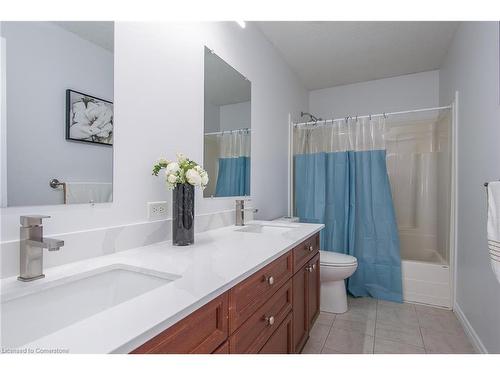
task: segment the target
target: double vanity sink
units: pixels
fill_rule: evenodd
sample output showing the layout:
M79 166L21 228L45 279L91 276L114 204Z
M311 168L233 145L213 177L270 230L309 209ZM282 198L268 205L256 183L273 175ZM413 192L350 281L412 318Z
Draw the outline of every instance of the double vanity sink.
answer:
M129 352L223 293L259 269L270 263L322 228L322 225L309 224L265 222L254 222L242 227L226 227L198 234L194 246L177 247L165 242L55 267L45 270L45 278L24 284L14 278L2 280L2 315L2 348L58 348L74 353L90 353Z

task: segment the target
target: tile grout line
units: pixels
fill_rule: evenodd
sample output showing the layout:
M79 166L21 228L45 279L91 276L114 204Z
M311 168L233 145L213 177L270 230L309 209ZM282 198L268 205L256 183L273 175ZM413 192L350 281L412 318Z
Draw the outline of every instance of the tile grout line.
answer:
M324 342L323 343L320 352L320 354L322 354L324 347L325 349L326 341L328 340L328 336L329 337L336 319L337 319L337 314L334 314L334 318L331 324L327 335Z
M423 349L424 347L425 354L429 354L428 351L427 346L426 348L425 342L423 336L421 322L420 318L415 305L414 306L415 312L416 314L419 327L420 336L422 341Z
M378 313L378 309L379 301L380 300L376 299L376 303L375 308L376 311L375 316L375 322L374 333L374 337L373 344L372 353L375 354L374 351L375 347L375 343L377 336L377 331Z

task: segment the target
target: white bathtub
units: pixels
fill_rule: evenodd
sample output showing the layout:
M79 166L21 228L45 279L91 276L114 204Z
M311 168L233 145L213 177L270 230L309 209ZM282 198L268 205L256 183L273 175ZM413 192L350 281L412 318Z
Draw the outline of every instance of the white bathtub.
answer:
M451 275L449 266L437 250L432 249L436 242L434 236L427 236L411 231L402 230L400 233L402 268L403 290L403 297L404 301L409 302L426 304L448 308L452 307Z

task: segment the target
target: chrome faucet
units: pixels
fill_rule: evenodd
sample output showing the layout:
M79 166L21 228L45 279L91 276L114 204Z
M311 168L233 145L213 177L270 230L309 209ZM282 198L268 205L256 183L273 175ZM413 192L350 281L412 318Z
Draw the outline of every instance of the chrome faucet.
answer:
M235 225L238 226L244 226L245 224L245 211L251 211L254 213L258 212L258 209L250 208L245 208L244 206L245 200L241 199L240 200L236 200L236 218Z
M44 277L43 270L43 249L45 248L51 251L56 251L64 246L64 241L56 239L48 238L43 238L43 229L42 220L45 218L50 218L50 216L38 215L20 216L20 274L17 280L24 281L33 281Z

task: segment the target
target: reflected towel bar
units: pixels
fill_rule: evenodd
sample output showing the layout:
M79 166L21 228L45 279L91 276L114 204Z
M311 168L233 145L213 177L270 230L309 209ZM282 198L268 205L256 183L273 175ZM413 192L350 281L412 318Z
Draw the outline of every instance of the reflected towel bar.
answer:
M64 196L63 201L64 204L67 204L67 200L66 195L67 197L66 190L66 183L64 182L60 182L58 179L54 178L49 181L49 186L54 189L56 189L60 186L64 187L63 188L63 192Z

